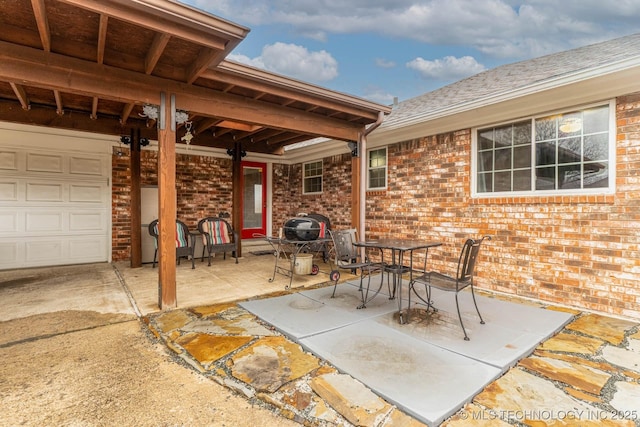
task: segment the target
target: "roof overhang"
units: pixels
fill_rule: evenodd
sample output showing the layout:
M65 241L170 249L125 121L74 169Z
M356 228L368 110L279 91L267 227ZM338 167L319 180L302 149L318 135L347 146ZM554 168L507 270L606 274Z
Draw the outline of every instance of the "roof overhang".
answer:
M493 94L488 97L454 105L426 114L410 116L406 121L395 121L392 127L385 123L370 135L368 140L371 147L464 129L493 124L546 113L565 108L609 100L615 97L640 91L640 57L605 66L554 78L513 90Z
M160 105L160 92L175 94L176 108L187 112L189 127L194 136L190 144L225 150L239 144L248 152L282 155L285 146L316 137L356 141L366 126L376 121L380 113L389 114L390 108L359 98L225 60L226 56L245 38L249 29L174 1L166 0L0 0L0 25L4 29L0 34L0 119L5 121L115 135L129 134L131 128L140 129L142 137L157 139L156 123L143 113L145 105ZM185 132L184 124L178 130L178 141Z

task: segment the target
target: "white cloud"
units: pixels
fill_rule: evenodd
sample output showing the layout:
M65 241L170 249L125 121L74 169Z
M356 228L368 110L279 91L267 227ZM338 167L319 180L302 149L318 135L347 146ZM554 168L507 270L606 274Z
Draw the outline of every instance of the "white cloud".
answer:
M447 56L443 58L431 61L418 57L406 64L407 67L418 72L421 77L425 78L451 81L467 77L481 72L485 70L484 66L476 61L473 57L469 56L458 58L451 56Z
M637 32L637 19L640 15L640 2L636 0L618 0L614 6L601 0L542 0L291 0L222 0L214 2L207 0L181 0L245 25L287 25L295 33L320 41L327 40L329 34L372 33L437 45L470 46L483 53L495 57L521 59L572 48Z
M317 51L310 51L305 47L293 44L287 44L278 42L273 44L264 46L261 55L255 58L249 58L248 56L235 54L229 55L229 59L273 72L305 81L320 82L332 80L338 76L338 63L329 53L323 50Z
M394 100L394 95L379 87L369 87L365 89L362 97L371 101L379 103L385 105L389 105L393 104Z
M394 68L396 65L396 63L392 61L387 60L380 58L376 58L375 62L377 67L384 68Z

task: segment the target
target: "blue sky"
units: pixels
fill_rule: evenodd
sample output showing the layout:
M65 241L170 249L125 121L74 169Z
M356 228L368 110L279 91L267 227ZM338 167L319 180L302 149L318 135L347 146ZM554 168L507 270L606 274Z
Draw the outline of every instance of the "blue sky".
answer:
M250 28L250 33L234 50L228 59L384 104L391 104L395 96L402 101L494 67L640 32L640 0L618 0L614 3L596 0L359 0L180 0L186 4Z

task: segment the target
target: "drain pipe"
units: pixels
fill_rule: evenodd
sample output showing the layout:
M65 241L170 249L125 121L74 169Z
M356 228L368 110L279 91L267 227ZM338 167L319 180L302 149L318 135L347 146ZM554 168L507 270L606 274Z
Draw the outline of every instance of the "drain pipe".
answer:
M358 148L360 157L360 201L359 205L360 209L359 216L359 222L358 226L360 234L359 239L365 242L366 238L365 226L366 210L366 200L367 178L367 158L366 154L367 146L367 136L381 124L384 118L384 114L381 110L378 114L378 119L361 134Z

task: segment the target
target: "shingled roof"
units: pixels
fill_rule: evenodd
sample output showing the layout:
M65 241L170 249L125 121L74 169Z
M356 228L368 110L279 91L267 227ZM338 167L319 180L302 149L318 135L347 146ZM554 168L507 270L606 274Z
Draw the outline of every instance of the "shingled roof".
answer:
M497 67L405 101L393 107L392 113L372 135L380 135L387 131L470 111L537 93L609 75L613 78L616 73L640 68L640 33L583 47ZM612 88L612 97L633 89L640 90L638 71L635 71L634 87ZM448 126L451 131L466 126L458 120ZM446 129L439 126L439 132Z

